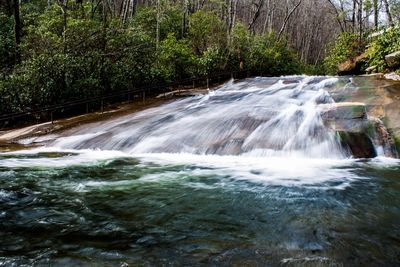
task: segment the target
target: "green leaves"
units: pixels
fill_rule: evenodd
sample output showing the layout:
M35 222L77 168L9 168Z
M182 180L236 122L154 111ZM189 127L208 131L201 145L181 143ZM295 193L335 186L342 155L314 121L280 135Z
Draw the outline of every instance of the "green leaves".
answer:
M225 22L221 19L221 15L209 10L198 10L191 14L178 3L174 5L169 2L161 1L158 14L160 30L158 48L156 44L157 10L155 6L149 7L139 6L132 18L127 17L109 16L104 20L101 7L86 1L81 4L69 0L67 7L54 3L49 6L44 3L35 1L22 3L23 27L23 37L21 46L22 60L21 64L14 67L11 63L14 55L13 32L13 22L11 17L0 13L0 68L11 67L8 73L0 78L0 113L6 113L41 107L133 88L133 87L157 83L174 82L182 79L208 75L223 71L235 71L242 68L270 75L279 75L300 72L300 66L296 55L284 39L278 40L274 34L253 35L238 21L230 33ZM214 5L225 5L224 1L216 0Z
M368 47L366 51L368 58L368 64L371 66L377 66L378 71L384 71L388 67L384 57L389 54L400 50L400 28L396 28L391 28L387 30L383 33L372 40Z
M195 56L192 49L189 41L185 39L177 40L175 36L171 32L167 38L160 43L158 58L158 63L156 66L159 70L162 78L170 82L178 80L192 76L194 69Z
M348 59L353 58L361 54L363 50L363 45L360 44L359 39L359 35L355 34L347 33L342 33L336 40L336 41L328 46L327 52L327 56L324 61L324 66L328 74L337 74L339 65Z

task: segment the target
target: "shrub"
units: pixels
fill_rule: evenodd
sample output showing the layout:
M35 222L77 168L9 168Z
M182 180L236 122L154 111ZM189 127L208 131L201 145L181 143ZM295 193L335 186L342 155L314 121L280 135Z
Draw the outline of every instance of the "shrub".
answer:
M386 31L382 34L374 38L369 45L366 51L368 58L368 62L370 66L377 66L377 71L384 71L388 67L385 60L385 56L396 51L400 50L400 28L391 28Z
M364 49L363 45L360 44L359 35L348 33L342 33L336 40L336 41L328 46L327 52L327 56L324 61L324 66L327 73L332 74L337 74L339 65L347 60L355 57L361 54Z

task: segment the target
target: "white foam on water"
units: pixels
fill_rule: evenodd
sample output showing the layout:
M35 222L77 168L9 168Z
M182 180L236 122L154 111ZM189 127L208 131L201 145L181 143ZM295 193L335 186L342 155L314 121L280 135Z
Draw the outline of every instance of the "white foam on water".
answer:
M53 168L66 167L76 165L82 165L96 163L99 161L130 156L120 151L109 151L85 149L81 150L69 149L63 149L52 147L42 147L34 149L0 153L0 155L12 156L14 155L17 157L9 157L0 159L0 167L11 168L16 168L23 167L21 168L42 167ZM42 153L63 153L63 155L56 157L39 156ZM32 157L22 158L16 156L23 156L32 155ZM34 156L38 154L38 158Z
M345 168L351 166L356 161L348 159L343 160L323 159L312 159L293 157L268 157L270 158L258 157L228 156L210 155L179 154L151 153L153 154L138 154L134 156L143 162L154 163L162 165L168 164L175 165L187 165L201 167L195 170L196 175L210 175L214 174L221 175L228 175L235 179L252 181L252 182L283 185L301 185L321 183L334 179L342 178L348 180L356 179L357 177Z

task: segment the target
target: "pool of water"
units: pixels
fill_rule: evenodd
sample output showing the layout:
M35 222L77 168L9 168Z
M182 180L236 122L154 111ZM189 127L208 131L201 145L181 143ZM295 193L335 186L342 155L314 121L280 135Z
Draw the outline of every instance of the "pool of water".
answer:
M392 266L400 264L400 162L394 159L378 158L370 160L338 159L310 159L291 157L257 157L177 154L144 154L130 155L115 151L75 150L41 148L28 151L0 153L0 266L174 266L178 265L211 266Z

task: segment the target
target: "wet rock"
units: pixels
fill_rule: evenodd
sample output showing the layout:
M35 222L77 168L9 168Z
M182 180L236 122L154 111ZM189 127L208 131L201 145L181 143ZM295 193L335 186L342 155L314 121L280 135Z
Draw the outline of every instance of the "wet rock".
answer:
M395 67L400 65L400 51L397 51L395 52L385 56L385 60L389 67Z
M348 132L338 131L341 146L349 151L350 151L352 155L356 158L372 158L377 156L374 144L367 134L362 132L357 133L355 132Z
M215 144L209 148L206 152L206 154L230 155L238 155L242 153L242 146L245 140L241 139L230 139L222 143L219 143Z
M376 118L371 118L370 121L370 130L375 146L377 146L385 156L394 158L398 158L399 156L396 147L396 143L392 135L385 126L383 122L380 119Z
M365 103L353 102L341 102L343 103L338 103L323 105L318 106L322 109L321 114L323 120L326 121L350 120L367 120L367 112Z

